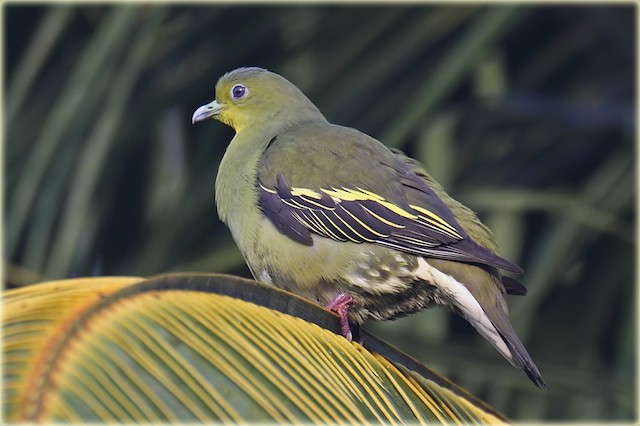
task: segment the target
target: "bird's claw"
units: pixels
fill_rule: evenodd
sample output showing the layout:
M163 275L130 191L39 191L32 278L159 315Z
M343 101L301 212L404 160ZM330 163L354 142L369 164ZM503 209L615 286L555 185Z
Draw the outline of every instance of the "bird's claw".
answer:
M353 301L350 295L344 294L340 294L328 304L327 303L326 308L338 314L340 318L341 332L344 337L349 341L352 341L352 337L353 337L349 323L348 316L348 310Z

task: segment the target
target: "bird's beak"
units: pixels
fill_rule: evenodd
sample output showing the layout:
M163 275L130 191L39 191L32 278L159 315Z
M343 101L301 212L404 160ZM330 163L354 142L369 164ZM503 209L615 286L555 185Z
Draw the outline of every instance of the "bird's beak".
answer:
M192 125L196 122L204 120L211 117L215 117L219 114L223 107L223 104L218 103L216 100L214 100L208 104L199 107L194 113L192 117Z

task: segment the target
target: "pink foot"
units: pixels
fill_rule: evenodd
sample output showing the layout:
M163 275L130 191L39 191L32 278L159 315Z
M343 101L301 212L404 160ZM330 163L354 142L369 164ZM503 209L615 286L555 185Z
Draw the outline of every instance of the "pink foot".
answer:
M343 293L335 297L330 303L326 305L326 308L338 314L340 318L341 330L342 334L348 341L352 341L352 334L349 323L348 318L348 310L350 306L353 302L353 299L348 295Z

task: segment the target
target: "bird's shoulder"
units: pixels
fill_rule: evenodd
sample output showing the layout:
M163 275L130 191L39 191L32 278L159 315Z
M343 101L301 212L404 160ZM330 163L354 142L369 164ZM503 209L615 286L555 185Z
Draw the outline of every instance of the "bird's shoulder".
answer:
M357 187L374 192L383 192L397 202L403 203L401 195L402 187L397 178L398 168L405 168L392 151L374 138L355 129L323 122L305 124L288 130L278 135L271 140L263 154L258 169L258 179L269 187L275 185L279 174L283 175L291 186L314 189L327 188Z

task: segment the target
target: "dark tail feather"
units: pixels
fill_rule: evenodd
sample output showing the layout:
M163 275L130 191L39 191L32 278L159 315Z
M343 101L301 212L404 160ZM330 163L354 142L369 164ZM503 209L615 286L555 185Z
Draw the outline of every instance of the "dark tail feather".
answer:
M503 336L505 342L511 351L514 358L515 363L519 364L518 367L521 368L531 381L538 387L548 391L548 387L544 381L537 367L518 339L518 345L514 345L507 339Z
M498 332L503 341L511 353L512 358L511 363L517 368L521 369L537 387L544 389L548 389L537 367L530 356L511 325L508 318L506 305L502 295L496 294L494 299L495 303L483 306L483 310Z
M548 388L543 379L537 367L523 345L508 321L499 321L503 324L497 324L492 320L503 340L511 352L514 366L522 370L536 386L547 391Z
M502 276L502 283L504 287L507 294L512 295L527 295L527 288L522 284L516 280L506 276Z

